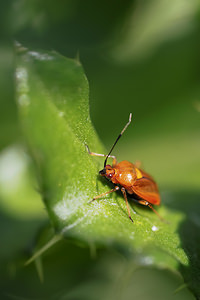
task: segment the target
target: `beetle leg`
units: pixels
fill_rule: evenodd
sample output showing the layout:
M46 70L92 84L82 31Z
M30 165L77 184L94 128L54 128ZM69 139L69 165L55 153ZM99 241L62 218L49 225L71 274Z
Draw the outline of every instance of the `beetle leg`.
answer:
M154 208L149 202L148 207L150 207L155 214L159 217L161 221L165 221L160 215Z
M107 192L101 194L95 197L91 200L88 202L90 203L97 199L109 194L118 190L119 190L119 187L117 186L116 185L113 189Z
M160 215L148 201L144 200L138 200L139 203L143 205L147 206L152 209L153 212L159 217L161 221L165 221L164 220Z
M90 152L90 150L88 146L89 145L85 145L87 150L89 154L93 156L105 157L108 155L96 153L94 152ZM109 155L108 157L113 159L113 164L112 162L113 168L117 163L117 161L115 156Z
M128 213L129 218L133 223L132 217L131 219L130 209L128 203L126 192L125 188L123 187L122 186L121 190L123 194L124 198L126 202Z

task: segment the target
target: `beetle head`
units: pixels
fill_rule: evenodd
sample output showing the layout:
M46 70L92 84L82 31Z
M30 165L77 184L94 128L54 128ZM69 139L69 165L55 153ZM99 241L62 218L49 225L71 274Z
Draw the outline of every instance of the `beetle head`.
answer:
M100 171L99 172L100 175L105 177L110 180L111 180L113 176L115 173L114 167L113 169L110 165L106 165L105 168Z

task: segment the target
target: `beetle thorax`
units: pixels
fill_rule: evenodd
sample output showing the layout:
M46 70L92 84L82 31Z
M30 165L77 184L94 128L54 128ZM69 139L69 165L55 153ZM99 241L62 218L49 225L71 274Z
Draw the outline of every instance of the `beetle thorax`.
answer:
M127 161L122 161L122 162L116 165L115 168L115 182L113 183L119 184L125 187L132 187L137 177L136 174L135 169L133 164Z

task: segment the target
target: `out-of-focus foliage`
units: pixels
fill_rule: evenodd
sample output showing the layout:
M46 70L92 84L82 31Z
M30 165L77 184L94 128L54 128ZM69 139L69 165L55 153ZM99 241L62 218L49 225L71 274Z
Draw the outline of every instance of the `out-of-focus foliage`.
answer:
M63 277L68 278L65 272L67 267L59 273L55 262L60 253L52 254L44 267L45 288L40 287L35 277L33 267L19 271L20 261L16 259L25 247L31 247L34 235L45 218L41 202L34 168L30 159L24 154L25 148L18 120L14 92L14 64L15 60L13 43L17 40L25 46L35 49L40 48L58 51L66 56L73 58L79 56L90 84L90 97L91 117L99 135L109 148L121 129L127 116L132 112L134 124L119 143L115 151L118 159L141 160L144 168L154 175L159 184L163 202L171 209L178 210L187 215L187 219L182 223L178 231L182 246L190 259L190 268L183 270L186 282L190 282L190 287L198 293L197 287L199 266L199 216L200 212L199 199L199 151L200 143L199 133L200 93L199 82L200 24L200 6L198 0L152 1L94 1L37 1L11 0L2 2L0 13L0 29L2 38L0 44L0 70L3 75L0 79L0 120L1 124L0 141L0 184L5 186L0 192L1 226L2 237L0 254L1 268L1 283L7 293L13 296L31 296L38 289L37 298L50 288L52 283L46 275L57 275L53 279L55 286L54 292L61 291L63 286L58 284ZM139 278L139 273L129 283L134 289L125 288L126 292L144 299L152 294L154 299L166 294L167 298L193 299L186 289L174 296L166 293L175 289L173 274L149 270L147 275L141 274L141 278L146 278L146 284L152 278L152 287L159 280L159 289L144 289L144 280L138 281L136 286L131 285ZM84 258L81 265L90 266L91 273L86 272L85 281L74 279L80 286L81 295L89 299L87 291L91 289L91 279L98 270L97 264L104 266L104 277L96 277L101 281L113 276L114 265L118 266L118 258L109 265L102 254L103 263L97 259L96 264ZM72 252L69 246L60 254L62 267L66 256L74 257L71 273L74 268L79 272L77 257L84 256L82 249ZM32 293L25 292L24 278L32 285ZM100 290L106 290L100 285L93 282L94 294L98 294ZM68 295L70 288L58 295L70 300L74 294ZM107 279L111 294L116 286ZM176 280L176 287L181 283Z

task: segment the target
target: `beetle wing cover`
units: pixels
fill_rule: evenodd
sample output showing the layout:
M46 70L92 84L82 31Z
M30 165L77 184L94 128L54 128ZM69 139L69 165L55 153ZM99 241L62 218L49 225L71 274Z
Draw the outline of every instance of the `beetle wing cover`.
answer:
M147 176L145 176L141 178L136 180L132 188L133 188L134 193L138 195L138 196L152 204L157 205L161 204L160 203L160 197L159 193L158 188L154 180L147 174L143 172L142 173Z

